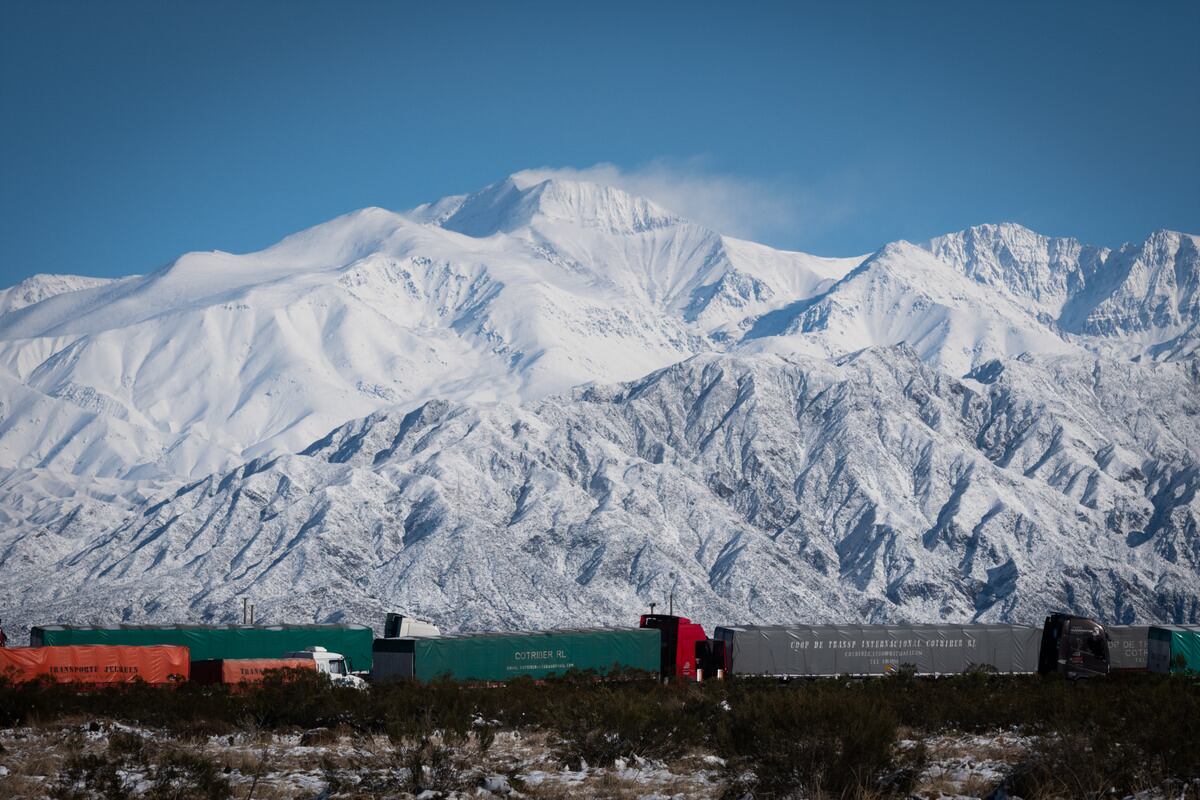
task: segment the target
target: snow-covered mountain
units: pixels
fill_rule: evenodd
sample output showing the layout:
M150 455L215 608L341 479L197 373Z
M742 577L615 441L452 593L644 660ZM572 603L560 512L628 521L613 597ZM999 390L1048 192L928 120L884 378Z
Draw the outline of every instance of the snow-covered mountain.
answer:
M471 195L449 197L404 213L365 208L292 236L257 254L190 253L155 273L113 281L37 275L0 295L0 602L6 620L233 619L244 594L272 619L366 619L396 607L462 628L627 620L648 601L671 593L706 622L805 619L1037 619L1050 604L1114 619L1200 619L1200 417L1196 344L1200 337L1200 248L1196 237L1163 231L1114 251L1042 236L1015 225L981 226L918 245L895 242L866 257L831 260L728 238L617 189L520 173Z
M1115 347L1133 355L1143 349L1155 357L1164 354L1163 345L1195 338L1197 321L1200 317L1200 238L1169 231L1156 231L1142 243L1125 245L1116 251L1084 245L1073 239L1045 237L1016 225L986 225L929 241L924 248L968 277L1035 311L1041 319L1065 333L1123 341Z
M27 307L59 294L105 285L111 281L107 279L72 275L57 275L37 274L25 279L13 286L0 291L0 315Z
M610 188L548 181L532 185L512 178L466 198L455 198L405 215L368 208L297 234L258 254L191 253L153 274L63 293L0 317L0 372L38 395L24 421L52 415L62 419L51 427L7 418L0 440L14 464L114 477L199 476L258 455L298 450L343 421L386 407L438 397L482 401L521 401L587 382L631 379L710 347L710 335L775 303L821 291L853 266L856 259L823 259L729 240ZM106 436L79 409L123 422L121 434L145 440L143 459L113 459Z

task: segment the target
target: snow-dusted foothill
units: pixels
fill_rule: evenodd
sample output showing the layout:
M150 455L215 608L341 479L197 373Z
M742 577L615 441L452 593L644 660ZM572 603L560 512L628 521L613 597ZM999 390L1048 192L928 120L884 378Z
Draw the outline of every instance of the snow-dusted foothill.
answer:
M1162 230L1116 251L1043 236L1016 225L984 225L921 244L891 243L865 258L827 259L728 238L614 188L519 173L472 195L449 197L405 213L366 208L294 235L257 254L190 253L150 275L110 281L37 275L0 295L0 600L6 622L235 619L240 596L254 597L262 619L379 621L383 610L403 609L453 629L628 622L646 603L672 594L700 621L997 619L1036 622L1049 607L1075 609L1107 619L1200 620L1200 366L1200 249L1197 237Z

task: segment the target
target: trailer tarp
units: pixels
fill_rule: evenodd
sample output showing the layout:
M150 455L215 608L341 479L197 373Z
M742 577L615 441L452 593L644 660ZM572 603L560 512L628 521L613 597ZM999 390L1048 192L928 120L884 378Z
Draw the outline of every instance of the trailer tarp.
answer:
M1149 625L1105 625L1105 630L1109 638L1111 668L1115 670L1146 670L1148 666L1148 641Z
M91 644L136 645L177 645L189 647L193 660L250 658L278 658L289 652L320 646L346 657L354 670L370 670L373 631L368 626L343 624L266 625L133 625L87 626L51 625L31 628L31 644L37 646Z
M0 675L20 681L29 681L45 676L59 682L73 682L97 684L129 683L139 680L153 684L187 681L189 674L189 653L187 647L173 646L63 646L56 647L0 648Z
M295 669L316 671L316 662L311 659L292 658L264 659L223 659L195 661L191 665L191 680L196 683L205 684L240 684L261 682L268 671Z
M733 673L791 676L887 674L909 664L922 674L945 674L960 673L971 668L989 668L1002 673L1033 673L1037 671L1041 632L1039 628L1015 625L981 624L977 625L843 625L741 626L717 627L714 637L726 641Z
M604 675L617 667L657 672L660 664L660 633L657 629L615 628L502 633L470 634L411 639L376 639L372 678L379 680L410 678L427 681L446 676L460 680L502 681L523 675L540 678L575 670L593 670Z
M1195 674L1200 672L1200 626L1151 626L1149 633L1149 654L1148 659L1149 669L1154 672Z

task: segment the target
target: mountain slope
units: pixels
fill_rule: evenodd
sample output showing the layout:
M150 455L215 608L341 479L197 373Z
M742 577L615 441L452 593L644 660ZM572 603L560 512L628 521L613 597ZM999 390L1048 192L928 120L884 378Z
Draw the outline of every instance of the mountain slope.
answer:
M911 244L889 244L816 298L801 300L778 312L760 318L743 341L755 349L792 350L834 356L881 344L906 343L915 348L923 360L953 375L962 375L983 361L1025 352L1053 353L1082 352L1011 299L946 268L943 262Z
M818 290L850 263L783 253L723 238L621 193L589 184L516 186L508 180L462 202L441 227L378 209L356 212L286 239L263 252L240 256L223 253L189 254L151 275L64 293L0 317L0 369L28 388L47 396L101 403L115 416L150 432L152 447L125 467L56 451L54 441L19 442L7 451L30 453L4 463L130 478L135 468L160 478L200 476L256 455L294 451L343 421L398 403L417 403L431 397L516 401L545 395L585 381L632 378L710 347L707 332L797 293ZM492 225L513 233L474 238L450 229L463 226L476 206L486 206ZM34 454L53 451L61 454L49 461Z
M402 608L454 627L542 626L575 622L626 623L637 608L668 595L707 623L736 621L938 619L1035 620L1051 605L1111 619L1200 619L1195 587L1200 568L1195 425L1200 372L1196 364L1147 365L1068 358L991 362L967 382L930 370L910 348L873 349L837 360L700 355L629 384L593 387L520 408L432 402L406 414L381 412L337 429L299 454L258 460L137 506L120 526L81 541L55 565L53 588L28 576L2 596L15 616L84 614L91 619L232 618L240 595L251 594L266 618L375 619L385 608Z
M520 173L472 194L449 197L401 214L369 207L299 233L255 254L190 253L152 274L111 281L40 275L0 294L0 605L19 624L48 619L232 619L238 596L252 595L267 618L372 619L395 607L462 628L628 620L633 609L674 592L706 622L806 619L1037 619L1050 604L1113 619L1197 620L1200 413L1195 405L1200 317L1197 237L1164 231L1112 251L1005 225L983 225L916 245L897 241L864 258L826 259L729 238L612 188Z
M1150 347L1193 334L1200 319L1200 238L1171 231L1157 230L1141 243L1126 244L1114 251L1085 245L1073 239L1044 237L1018 225L984 225L935 239L924 245L931 253L971 279L1035 311L1043 323L1052 324L1064 333L1103 338L1092 347L1108 347L1133 355Z
M55 275L37 274L23 280L17 284L0 292L0 316L7 313L31 306L51 297L69 292L92 288L110 283L108 279L71 275Z

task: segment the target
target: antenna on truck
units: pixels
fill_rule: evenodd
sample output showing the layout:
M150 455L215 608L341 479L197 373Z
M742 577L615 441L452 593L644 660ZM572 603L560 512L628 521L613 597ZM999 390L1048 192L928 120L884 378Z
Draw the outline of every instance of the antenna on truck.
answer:
M673 606L674 604L674 596L678 581L678 577L676 573L672 571L668 575L673 581L669 595L669 616L674 616Z
M248 616L248 598L243 597L243 625L247 624Z
M654 616L654 611L657 604L654 602L650 602L649 605L650 611L650 615Z

